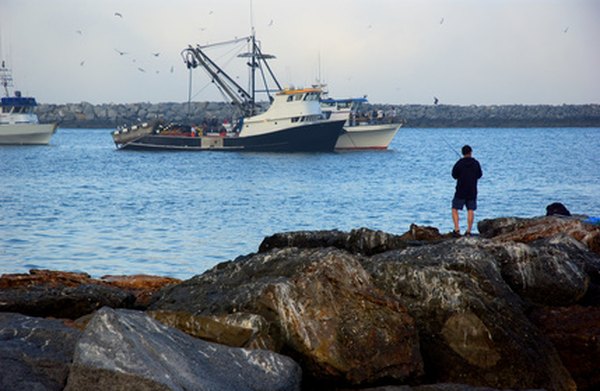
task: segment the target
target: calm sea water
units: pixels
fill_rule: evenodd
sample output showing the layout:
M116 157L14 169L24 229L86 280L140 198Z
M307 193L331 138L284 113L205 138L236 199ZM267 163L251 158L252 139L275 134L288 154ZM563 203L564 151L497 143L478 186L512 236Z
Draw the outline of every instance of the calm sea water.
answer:
M281 231L334 229L347 230L364 227L400 234L405 232L411 223L436 226L443 232L451 231L450 202L455 185L449 173L462 144L471 144L484 172L480 185L478 219L512 216L530 217L545 214L545 206L554 201L561 201L574 213L600 216L600 129L407 129L400 130L388 151L308 154L279 154L200 152L136 152L115 150L109 130L60 129L48 146L0 146L0 273L15 273L40 268L87 272L94 276L143 273L187 278L200 273L220 262L255 251L265 236Z

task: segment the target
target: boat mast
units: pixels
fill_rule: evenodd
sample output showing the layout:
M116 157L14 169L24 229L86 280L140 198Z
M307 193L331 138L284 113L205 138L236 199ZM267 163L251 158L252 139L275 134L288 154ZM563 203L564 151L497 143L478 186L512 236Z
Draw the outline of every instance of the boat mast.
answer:
M13 83L13 81L10 69L7 68L4 60L3 59L1 64L0 71L0 82L5 92L5 96L9 98L10 95L8 87L13 87L12 81Z

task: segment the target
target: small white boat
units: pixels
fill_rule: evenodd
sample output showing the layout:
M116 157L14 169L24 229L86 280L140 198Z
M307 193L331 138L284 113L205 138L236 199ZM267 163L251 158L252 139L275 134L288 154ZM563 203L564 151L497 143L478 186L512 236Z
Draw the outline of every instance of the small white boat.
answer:
M20 91L15 91L14 96L10 96L8 87L12 87L12 78L10 70L5 65L4 60L0 69L0 80L5 92L5 96L1 98L0 125L0 144L27 145L45 145L49 143L52 136L56 131L57 124L40 124L37 116L34 112L34 109L37 104L33 97L22 97Z
M402 123L387 123L381 112L370 117L359 117L359 109L361 104L367 102L367 98L360 98L338 99L326 98L321 100L321 107L324 114L331 120L346 119L343 133L338 138L335 146L335 150L386 150L402 125Z

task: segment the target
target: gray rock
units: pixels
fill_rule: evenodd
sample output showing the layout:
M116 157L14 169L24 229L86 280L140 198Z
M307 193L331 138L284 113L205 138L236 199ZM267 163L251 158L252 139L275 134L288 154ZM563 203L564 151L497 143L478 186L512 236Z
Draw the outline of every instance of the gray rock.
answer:
M523 298L539 305L561 306L573 304L581 300L587 292L593 277L596 282L600 274L600 257L591 252L581 243L566 235L559 235L552 238L535 241L528 244L515 242L498 243L494 241L482 240L474 242L476 246L489 251L496 259L500 266L503 279Z
M372 283L370 277L361 266L357 256L341 250L330 247L312 249L288 248L242 257L232 262L221 264L203 274L164 291L152 309L187 311L205 315L227 315L240 312L259 315L270 323L269 333L276 346L283 345L285 351L298 360L310 381L337 381L354 384L368 384L390 378L405 382L421 375L423 370L414 321L397 301L384 296Z
M14 313L0 313L0 390L31 390L35 391L50 390L62 390L65 384L76 343L81 333L77 330L67 327L59 320L36 318Z
M169 328L141 312L128 310L115 310L104 308L96 313L82 335L76 348L72 367L65 390L71 391L88 389L111 390L273 390L300 390L301 372L299 366L291 359L268 351L231 348L193 338L178 330Z
M500 268L493 256L475 245L476 239L463 238L453 241L448 241L435 245L410 248L400 251L393 251L364 259L363 264L372 275L376 285L405 304L411 315L415 317L420 336L421 350L425 364L427 381L431 383L460 383L497 388L545 388L549 390L570 390L576 388L573 380L562 364L553 346L525 316L525 305L503 280Z
M131 308L135 300L134 295L114 287L90 284L83 284L72 287L63 285L55 286L36 285L26 289L20 288L9 288L0 290L0 312L16 312L32 316L66 318L75 319L92 312L104 306Z

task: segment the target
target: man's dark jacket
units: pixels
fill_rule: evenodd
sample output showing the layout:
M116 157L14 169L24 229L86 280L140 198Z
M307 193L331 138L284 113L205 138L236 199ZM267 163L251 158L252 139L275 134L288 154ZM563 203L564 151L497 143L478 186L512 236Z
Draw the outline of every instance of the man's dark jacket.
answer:
M464 157L457 161L452 170L452 177L456 179L457 181L455 196L457 198L467 200L475 200L477 197L477 180L482 177L482 171L479 163L474 157Z

